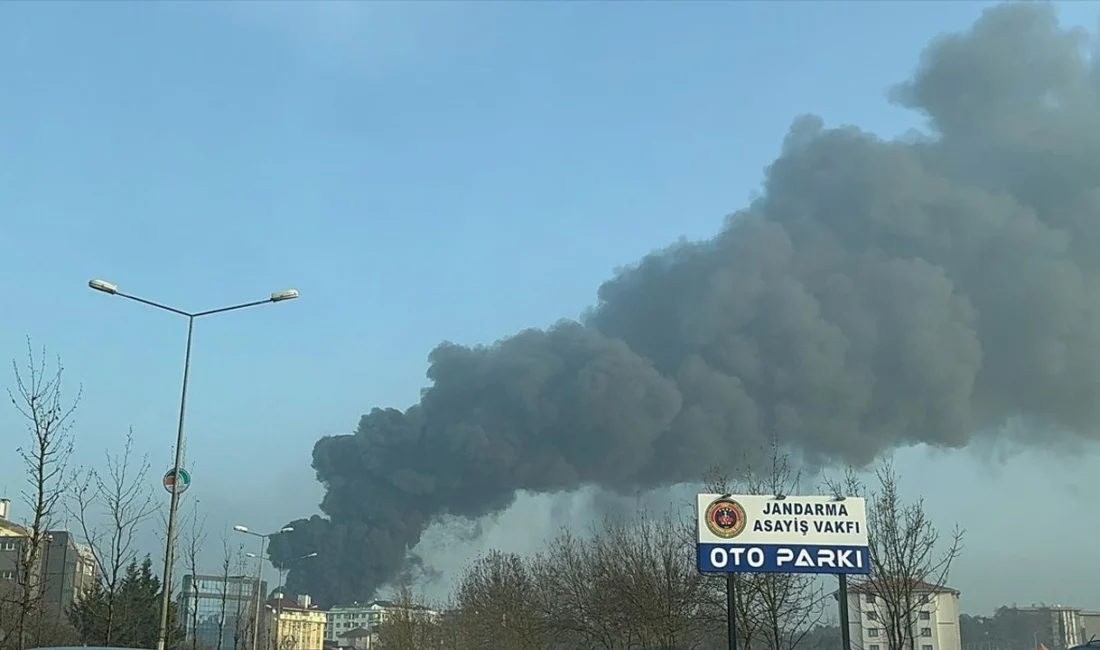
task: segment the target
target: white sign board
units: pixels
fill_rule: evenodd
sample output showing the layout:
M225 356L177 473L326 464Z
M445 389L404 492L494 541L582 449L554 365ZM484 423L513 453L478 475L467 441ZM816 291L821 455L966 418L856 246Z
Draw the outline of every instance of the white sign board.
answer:
M871 570L866 517L865 499L850 497L842 499L824 496L795 496L698 494L698 525L697 558L699 571L706 573L767 573L869 574Z

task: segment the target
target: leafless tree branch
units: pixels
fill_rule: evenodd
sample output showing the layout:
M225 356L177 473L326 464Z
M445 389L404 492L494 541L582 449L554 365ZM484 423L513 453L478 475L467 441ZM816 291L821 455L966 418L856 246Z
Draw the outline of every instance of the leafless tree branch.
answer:
M156 508L147 481L149 466L148 457L134 460L132 428L128 433L121 454L105 453L105 473L90 469L78 470L72 481L73 486L66 507L77 522L85 542L90 548L105 595L105 610L97 613L104 623L105 634L104 645L110 645L114 633L124 624L127 613L120 606L119 591L128 565L138 558L138 550L135 545L136 535L142 524L152 516Z
M837 496L862 496L867 499L869 544L872 568L871 578L854 585L854 591L861 595L860 606L865 610L862 619L871 619L884 636L884 646L907 650L916 650L920 631L919 622L926 612L930 619L939 594L945 591L953 562L961 554L964 531L956 525L944 538L926 513L922 498L907 503L900 494L899 477L890 460L885 460L877 468L875 474L876 484L873 490L868 490L856 472L849 470L841 479L829 481L828 486Z
M70 402L65 399L63 389L64 367L59 358L51 369L47 365L45 348L37 358L28 337L25 369L13 359L12 365L16 389L8 389L9 401L25 421L30 440L28 444L18 447L17 452L26 469L27 488L20 493L30 512L26 533L16 570L16 593L4 595L4 599L10 602L13 597L17 605L13 613L10 608L0 608L14 614L14 624L0 625L0 646L10 647L14 636L14 646L22 650L31 642L37 643L41 639L31 639L35 620L42 618L42 597L45 586L43 558L49 543L49 532L58 502L65 493L64 477L73 448L71 419L80 401L82 390L78 388L76 397Z

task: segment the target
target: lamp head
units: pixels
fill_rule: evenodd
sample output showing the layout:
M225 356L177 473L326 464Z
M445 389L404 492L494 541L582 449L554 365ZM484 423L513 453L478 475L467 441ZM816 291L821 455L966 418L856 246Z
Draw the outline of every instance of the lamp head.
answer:
M270 297L270 302L279 302L296 299L300 296L299 291L295 289L287 289L282 291L273 292Z
M118 292L118 287L114 284L102 279L93 279L88 282L88 286L94 290L102 292L111 295L116 295Z

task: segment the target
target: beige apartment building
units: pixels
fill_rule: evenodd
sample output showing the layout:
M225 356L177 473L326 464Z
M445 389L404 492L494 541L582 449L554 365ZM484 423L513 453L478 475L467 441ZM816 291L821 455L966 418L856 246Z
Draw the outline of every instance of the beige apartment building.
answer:
M311 603L309 595L300 595L295 599L279 597L268 601L265 610L264 625L266 638L273 640L273 647L279 650L322 650L324 646L327 617L327 613Z
M51 530L46 535L35 566L30 568L36 578L29 582L38 586L48 611L60 616L75 602L93 587L98 577L97 565L90 548L77 542L73 534L64 530ZM0 592L9 592L28 582L21 574L25 569L24 562L28 552L31 535L27 529L12 520L10 499L0 498Z
M913 590L919 604L913 620L913 637L917 650L962 650L959 618L960 618L959 591L945 586L922 584ZM850 634L853 646L865 650L887 650L888 643L883 623L885 614L878 597L856 584L849 589L848 600Z

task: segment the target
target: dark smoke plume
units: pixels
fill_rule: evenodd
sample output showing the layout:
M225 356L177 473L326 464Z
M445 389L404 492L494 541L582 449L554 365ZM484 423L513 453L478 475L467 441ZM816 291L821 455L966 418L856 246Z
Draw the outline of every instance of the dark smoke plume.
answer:
M941 38L929 46L911 80L895 88L895 101L928 117L929 136L922 141L886 141L852 127L827 129L814 116L797 119L767 174L761 198L728 219L722 231L709 241L676 244L620 273L599 288L598 304L582 322L563 321L546 330L528 330L484 348L443 343L430 354L429 387L409 410L375 409L361 419L356 434L322 438L314 448L313 465L328 491L320 507L328 517L292 522L298 531L270 548L275 561L323 547L309 574L293 573L292 583L325 603L365 598L395 576L427 525L442 514L477 517L509 507L518 491L566 491L588 483L626 493L700 478L704 468L766 445L772 430L815 462L866 463L885 450L914 443L956 448L1016 417L1035 430L1096 438L1100 412L1100 69L1087 56L1088 38L1059 28L1051 6L1012 3L987 11L968 33Z

